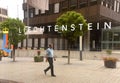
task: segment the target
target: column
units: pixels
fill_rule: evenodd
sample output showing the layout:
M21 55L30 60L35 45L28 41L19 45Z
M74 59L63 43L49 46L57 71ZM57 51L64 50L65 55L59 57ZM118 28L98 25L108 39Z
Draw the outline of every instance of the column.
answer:
M62 46L63 42L62 43L62 38L60 38L60 50L62 50Z
M68 48L68 43L66 39L65 40L65 50L69 49Z
M34 49L34 38L32 38L32 48L30 49Z
M37 49L40 49L41 45L41 38L38 38L38 45Z
M45 38L45 49L48 48L48 38Z
M23 41L21 41L21 48L23 48Z
M114 11L116 11L117 5L117 1L115 0L114 3Z
M60 50L60 40L61 39L57 38L57 49Z
M103 29L101 29L101 51L103 48Z
M27 34L26 43L23 45L25 45L27 50L28 47L28 41L29 43L28 39L28 35Z
M65 50L65 39L62 39L62 50Z

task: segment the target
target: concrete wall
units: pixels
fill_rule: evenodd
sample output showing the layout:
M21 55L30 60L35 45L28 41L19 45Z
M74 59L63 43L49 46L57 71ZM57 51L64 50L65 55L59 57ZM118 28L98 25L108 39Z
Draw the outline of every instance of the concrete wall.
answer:
M105 51L100 52L88 51L83 51L83 59L101 59L105 56L108 56ZM16 56L21 57L32 57L38 54L37 53L38 50L28 50L24 49L22 50L16 50ZM68 55L68 51L66 50L67 51L63 50L55 50L54 53L54 55L61 58L63 56L67 56ZM80 54L79 51L71 51L71 58L74 58L79 59ZM119 58L120 60L120 52L118 51L113 51L112 55L110 56L114 56ZM45 56L46 52L45 50L41 50L41 56Z

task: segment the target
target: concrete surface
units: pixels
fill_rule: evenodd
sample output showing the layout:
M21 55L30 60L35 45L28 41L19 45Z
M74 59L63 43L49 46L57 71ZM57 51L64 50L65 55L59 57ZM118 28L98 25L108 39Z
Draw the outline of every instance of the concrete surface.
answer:
M71 63L69 66L67 63L67 58L57 58L57 59L54 63L55 73L57 77L52 77L50 76L50 72L47 72L47 76L46 74L45 76L43 71L48 65L48 63L46 62L40 62L36 63L34 62L32 57L18 57L16 58L16 62L12 62L12 59L7 57L3 58L2 57L2 61L0 61L0 79L12 80L14 81L26 83L120 83L120 62L117 62L117 67L116 69L112 69L106 68L104 67L103 60L87 60L79 61L79 59L71 59Z

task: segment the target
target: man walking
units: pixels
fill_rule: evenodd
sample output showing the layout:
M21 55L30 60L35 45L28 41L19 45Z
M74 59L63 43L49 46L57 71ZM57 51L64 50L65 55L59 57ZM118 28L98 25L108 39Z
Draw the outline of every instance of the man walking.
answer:
M51 44L49 44L49 47L46 51L47 55L46 53L46 58L49 64L49 68L48 66L44 71L44 72L46 76L46 72L50 69L51 69L51 75L52 77L56 77L56 74L55 76L54 72L53 59L53 57L55 61L55 59L53 53L53 48Z

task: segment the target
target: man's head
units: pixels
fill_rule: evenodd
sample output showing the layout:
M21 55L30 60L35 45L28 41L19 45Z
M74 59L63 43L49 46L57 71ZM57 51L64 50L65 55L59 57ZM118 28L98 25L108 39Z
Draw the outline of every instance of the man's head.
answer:
M52 46L53 45L49 44L49 48L52 48Z

